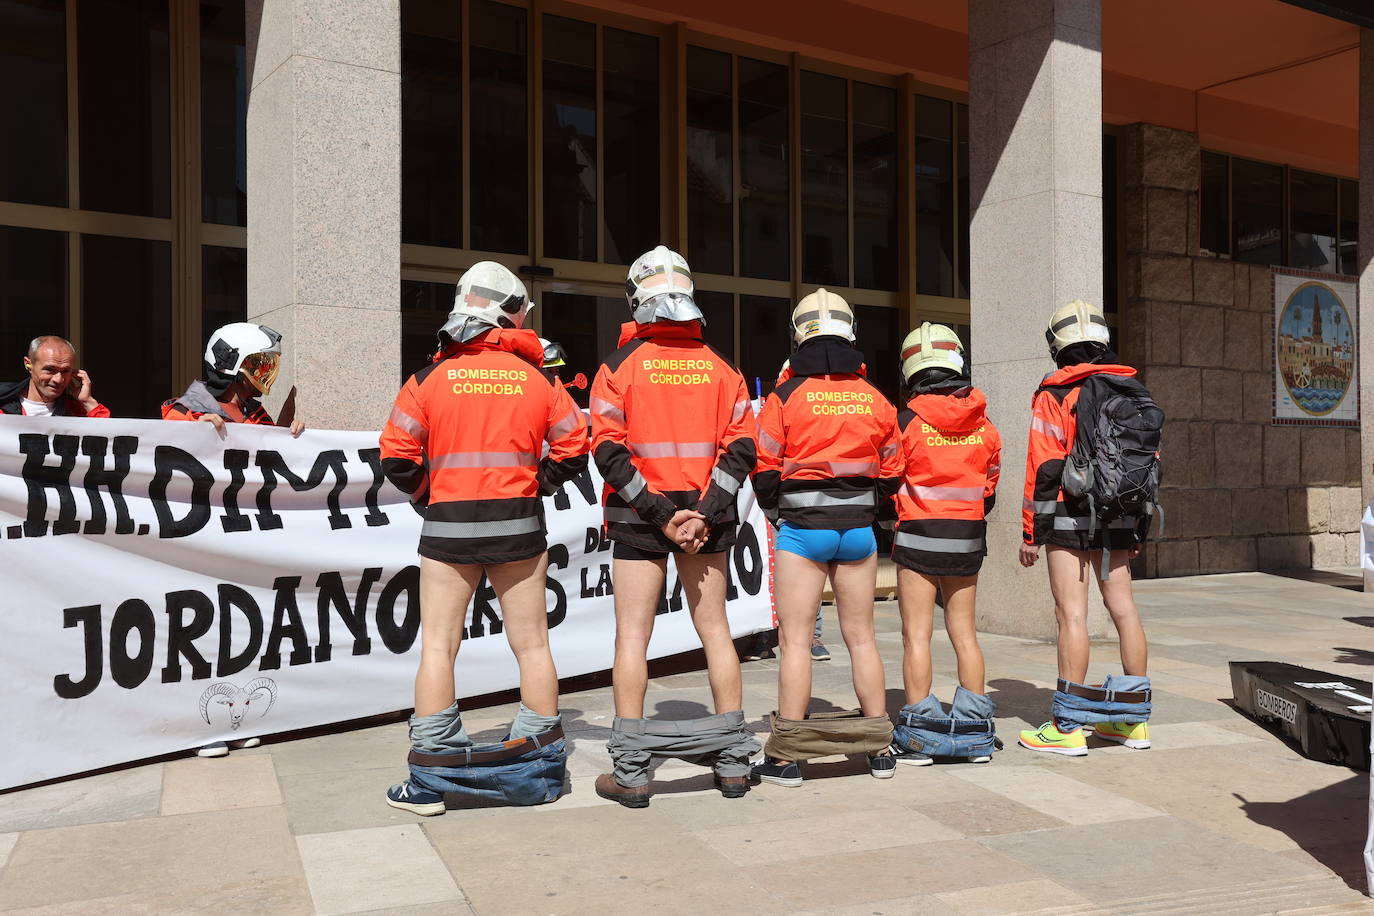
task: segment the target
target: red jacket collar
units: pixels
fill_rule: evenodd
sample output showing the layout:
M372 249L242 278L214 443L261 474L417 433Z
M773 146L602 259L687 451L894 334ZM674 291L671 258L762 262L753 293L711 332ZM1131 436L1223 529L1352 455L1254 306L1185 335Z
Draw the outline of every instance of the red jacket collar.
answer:
M1064 367L1047 376L1041 384L1045 386L1055 386L1073 384L1095 374L1110 374L1131 377L1136 376L1136 369L1124 365L1108 364L1081 363Z
M530 329L512 329L494 328L464 343L451 343L438 354L435 361L468 354L491 350L501 350L515 354L536 366L541 366L543 361L543 348L536 333Z
M696 320L688 321L659 321L646 324L642 324L632 321L622 324L618 346L623 346L634 339L702 340L702 331L700 322Z

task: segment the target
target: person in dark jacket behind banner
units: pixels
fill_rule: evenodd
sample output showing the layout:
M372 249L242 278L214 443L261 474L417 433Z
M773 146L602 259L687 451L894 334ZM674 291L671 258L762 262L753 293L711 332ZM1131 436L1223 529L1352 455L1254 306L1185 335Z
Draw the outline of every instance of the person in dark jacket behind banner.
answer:
M211 335L204 354L203 379L193 382L181 396L164 402L161 409L163 419L208 422L221 431L226 422L289 427L294 438L305 429L304 423L294 417L296 388L291 389L283 405L280 419L274 420L257 398L269 394L279 372L282 336L271 328L247 322L224 325Z
M0 414L32 416L59 416L105 418L111 415L108 409L94 399L90 375L77 367L76 351L70 342L57 335L45 335L32 339L23 363L29 377L0 386Z

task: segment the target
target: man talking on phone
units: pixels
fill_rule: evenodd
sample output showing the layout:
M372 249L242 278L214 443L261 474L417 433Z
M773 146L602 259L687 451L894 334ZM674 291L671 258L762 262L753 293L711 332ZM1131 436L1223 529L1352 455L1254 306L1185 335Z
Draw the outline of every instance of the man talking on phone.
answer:
M85 371L77 368L75 349L69 341L57 335L45 335L32 339L24 363L29 378L6 384L0 384L0 413L34 416L111 417L110 411L93 398L91 379Z

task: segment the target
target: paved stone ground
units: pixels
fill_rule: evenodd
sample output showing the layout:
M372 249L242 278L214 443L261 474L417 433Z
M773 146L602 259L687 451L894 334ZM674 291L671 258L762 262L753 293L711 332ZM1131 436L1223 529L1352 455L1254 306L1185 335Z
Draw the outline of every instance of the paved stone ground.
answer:
M705 771L670 762L657 769L652 807L634 812L600 800L590 784L606 762L603 743L613 714L605 686L564 696L573 742L571 790L552 805L531 809L478 808L423 820L388 808L381 792L401 776L407 736L402 722L273 744L218 760L178 759L0 796L0 910L37 913L276 912L773 914L1286 912L1341 913L1374 909L1361 892L1368 775L1308 760L1229 708L1228 660L1273 658L1367 679L1373 652L1374 599L1330 585L1253 574L1150 581L1139 588L1152 641L1156 712L1153 751L1095 745L1087 759L1046 758L1013 745L1016 729L1045 720L1055 675L1053 645L985 636L990 686L1009 747L990 764L901 768L893 781L872 780L862 761L813 761L802 789L761 786L739 801L720 798ZM702 674L677 672L654 679L649 708L674 719L701 713L709 699ZM745 707L756 727L775 701L775 661L746 664ZM893 708L900 706L900 640L895 603L884 602L878 616ZM815 665L817 700L852 706L849 673L837 638L835 661ZM468 713L469 731L496 737L514 709L507 704ZM953 657L936 633L937 693L953 691ZM1114 670L1115 643L1094 646L1094 678Z

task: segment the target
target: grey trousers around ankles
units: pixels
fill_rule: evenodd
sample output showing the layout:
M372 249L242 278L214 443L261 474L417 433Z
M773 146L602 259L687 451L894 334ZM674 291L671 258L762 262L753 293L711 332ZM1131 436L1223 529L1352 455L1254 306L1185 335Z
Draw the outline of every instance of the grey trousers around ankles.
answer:
M696 719L669 721L643 718L633 719L616 717L607 749L613 760L615 780L621 785L630 788L645 785L650 781L649 768L652 757L674 757L698 765L712 767L718 776L727 777L747 776L750 771L749 759L760 750L760 744L746 728L742 709Z

